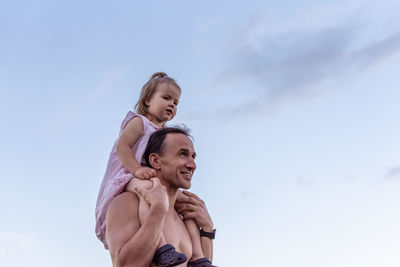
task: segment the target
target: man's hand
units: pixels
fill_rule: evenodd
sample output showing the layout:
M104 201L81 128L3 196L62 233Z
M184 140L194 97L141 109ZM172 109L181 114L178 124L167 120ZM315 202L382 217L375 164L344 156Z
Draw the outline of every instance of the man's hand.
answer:
M199 227L205 231L209 232L213 232L214 227L213 223L205 205L204 201L203 201L196 195L190 192L186 191L179 191L176 201L175 206L176 210L186 219L194 219L196 223Z
M135 171L134 176L136 178L138 178L142 180L146 179L146 180L156 176L156 171L154 169L147 167L140 167Z
M150 211L146 216L143 223L140 223L139 214L139 208L140 200L135 194L128 192L124 192L113 199L107 211L106 224L106 237L112 259L113 265L121 267L126 266L137 266L139 267L150 266L161 237L165 219L169 204L169 200L165 188L156 177L151 179L142 181L149 186L137 186L135 190L142 200L150 204Z
M149 179L152 183L152 187L150 189L146 189L138 187L135 187L135 191L150 205L150 209L151 211L160 212L167 212L167 211L169 207L169 201L165 186L161 184L158 178L154 177Z

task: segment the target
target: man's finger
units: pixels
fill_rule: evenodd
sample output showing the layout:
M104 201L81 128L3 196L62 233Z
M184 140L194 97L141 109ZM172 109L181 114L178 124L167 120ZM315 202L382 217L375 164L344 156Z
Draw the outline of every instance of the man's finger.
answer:
M199 200L201 199L196 195L195 194L188 191L182 191L182 194L178 194L178 198L184 199L186 201L190 199L194 199Z
M192 197L190 197L186 198L184 201L180 201L180 203L189 203L197 206L201 206L202 204L201 200L198 200Z
M183 214L182 212L182 216L185 218L183 219L194 219L195 217L195 213L193 212L185 212Z
M135 190L138 194L140 196L149 204L150 204L149 199L149 197L147 193L148 190L143 188L135 187Z
M160 185L161 184L159 179L157 177L153 177L149 179L153 184L152 188L153 188L157 185Z
M187 203L181 203L183 204L178 204L177 208L178 208L179 211L189 210L193 211L198 209L199 207L195 205Z
M144 191L145 189L138 187L133 188L135 189L135 190L140 196L145 197L145 192Z
M176 202L188 202L190 198L186 196L182 195L180 196L178 196L176 200Z
M201 200L197 195L191 192L184 190L183 193L188 196L191 197L192 197L198 200Z

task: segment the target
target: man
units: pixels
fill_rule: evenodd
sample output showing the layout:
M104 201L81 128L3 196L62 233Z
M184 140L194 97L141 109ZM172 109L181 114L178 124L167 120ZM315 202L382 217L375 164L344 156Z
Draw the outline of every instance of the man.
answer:
M150 138L144 157L148 166L156 170L156 178L150 178L151 186L147 189L137 189L137 191L150 206L150 211L143 221L139 222L138 212L139 208L139 201L136 195L129 192L125 192L116 197L109 206L106 219L106 238L108 243L113 264L116 267L143 267L154 266L152 262L162 231L167 243L171 244L190 259L192 254L192 247L189 235L179 213L186 219L194 219L201 230L201 244L204 256L212 260L212 242L215 232L212 220L203 201L194 194L186 191L182 194L178 188L189 189L191 185L192 174L196 168L194 147L187 132L180 128L164 128L154 133ZM186 262L179 266L187 266Z

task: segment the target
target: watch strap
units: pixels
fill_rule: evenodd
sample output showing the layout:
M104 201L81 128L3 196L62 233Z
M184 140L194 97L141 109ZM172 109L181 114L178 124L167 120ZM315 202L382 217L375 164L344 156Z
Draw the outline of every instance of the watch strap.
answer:
M200 229L200 236L203 237L207 237L211 239L215 239L216 229L215 229L211 232L207 232L202 229Z

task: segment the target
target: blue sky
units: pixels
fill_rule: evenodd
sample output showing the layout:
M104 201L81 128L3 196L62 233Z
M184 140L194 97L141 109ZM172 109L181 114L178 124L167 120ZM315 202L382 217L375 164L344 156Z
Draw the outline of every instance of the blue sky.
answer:
M41 1L2 2L0 9L0 88L1 170L0 205L3 218L0 223L0 263L8 267L85 266L111 266L110 258L94 235L94 206L109 152L117 135L121 119L136 102L141 87L153 72L164 71L177 80L183 91L177 115L172 123L184 123L192 129L199 160L191 190L205 199L218 231L215 246L215 265L222 266L324 267L397 267L400 263L399 195L400 183L400 76L400 4L395 0L305 1L248 1L244 2L212 1L115 1Z

